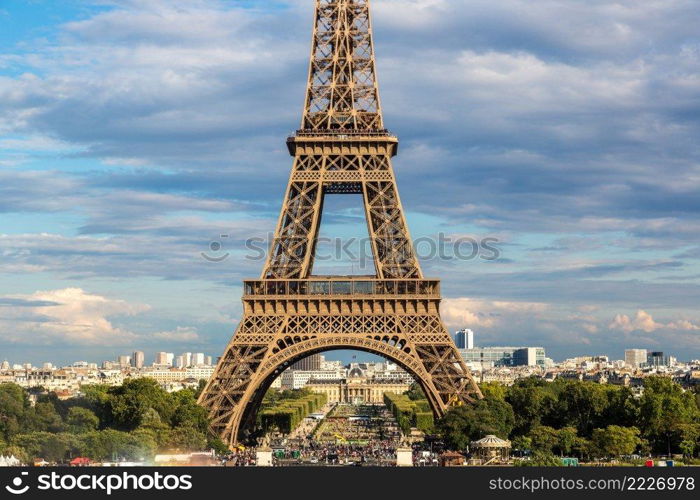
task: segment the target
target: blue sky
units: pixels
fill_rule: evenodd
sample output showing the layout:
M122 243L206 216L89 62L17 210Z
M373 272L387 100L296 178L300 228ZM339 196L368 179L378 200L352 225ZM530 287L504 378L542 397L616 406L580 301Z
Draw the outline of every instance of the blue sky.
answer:
M696 1L514 0L373 0L375 39L385 123L402 141L394 166L413 237L495 237L502 257L494 262L425 259L424 274L443 278L443 316L450 329L473 327L480 345L544 345L555 359L589 353L621 357L624 347L658 348L685 359L700 358L700 36L700 8ZM102 1L0 1L0 358L35 362L109 359L135 349L221 353L240 316L240 279L258 275L262 263L245 259L244 239L273 231L291 163L283 140L300 121L310 36L312 1L106 0ZM362 210L348 198L329 205L322 231L328 235L363 235ZM200 256L221 233L229 257L219 264Z

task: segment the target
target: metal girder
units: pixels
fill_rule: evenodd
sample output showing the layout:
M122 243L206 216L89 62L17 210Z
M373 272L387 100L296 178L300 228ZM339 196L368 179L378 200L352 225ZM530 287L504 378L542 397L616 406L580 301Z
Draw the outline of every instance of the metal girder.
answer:
M313 155L306 154L306 148L298 148L299 154L295 159L278 225L265 269L262 278L305 278L310 275L313 264L313 257L319 231L321 209L325 194L356 192L363 195L367 223L375 260L377 275L381 278L421 278L422 274L416 258L397 189L389 152L370 153L360 146L350 143L343 154L335 154L332 146L324 145Z
M301 128L309 130L346 129L382 129L383 125L376 74L369 4L369 0L317 0L306 99Z
M412 374L422 387L436 416L442 415L449 406L472 403L481 397L479 390L446 331L437 312L438 299L431 299L420 308L423 314L396 315L397 310L412 310L405 304L397 304L404 299L383 299L364 314L357 314L351 299L328 298L325 307L316 305L316 310L330 312L325 314L248 315L243 319L198 402L210 411L212 430L231 446L245 439L247 429L240 424L252 420L262 395L277 376L297 360L314 353L337 349L355 349L377 354L395 362ZM271 309L275 309L281 299L271 300ZM389 314L377 313L381 309L393 311ZM347 314L334 314L334 307ZM312 310L315 306L307 304L305 310Z

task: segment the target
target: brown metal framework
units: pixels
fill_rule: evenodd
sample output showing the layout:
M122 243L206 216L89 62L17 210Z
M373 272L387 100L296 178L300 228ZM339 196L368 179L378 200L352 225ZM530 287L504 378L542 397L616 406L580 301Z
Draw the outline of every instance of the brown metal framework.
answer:
M410 371L422 387L437 417L450 406L474 402L481 394L439 317L440 281L424 279L414 251L398 193L391 160L397 153L398 139L384 129L375 70L369 0L317 0L308 84L301 129L286 141L294 162L275 235L261 279L245 281L243 298L244 316L198 402L210 412L212 430L232 447L253 427L257 408L274 378L295 361L317 352L339 349L358 349L384 356ZM362 194L377 274L371 277L323 277L311 276L324 196L347 193Z

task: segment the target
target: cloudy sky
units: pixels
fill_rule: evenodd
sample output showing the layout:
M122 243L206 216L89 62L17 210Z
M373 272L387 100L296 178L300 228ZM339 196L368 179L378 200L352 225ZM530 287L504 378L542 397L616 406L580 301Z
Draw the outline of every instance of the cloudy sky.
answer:
M697 0L373 0L375 41L386 125L402 139L394 166L413 237L498 238L499 260L425 258L424 274L443 278L443 315L450 329L473 327L479 345L543 345L555 359L584 354L622 355L624 347L658 348L686 360L700 355L700 9ZM138 348L146 351L148 360L156 350L221 352L240 317L241 278L257 276L263 263L252 258L243 241L273 231L291 163L283 140L299 125L311 31L312 0L64 0L0 0L0 358L30 362L110 359ZM358 201L352 197L329 202L322 230L325 235L362 235L365 230ZM201 252L228 258L216 263L204 259ZM209 246L217 239L224 246L216 253Z

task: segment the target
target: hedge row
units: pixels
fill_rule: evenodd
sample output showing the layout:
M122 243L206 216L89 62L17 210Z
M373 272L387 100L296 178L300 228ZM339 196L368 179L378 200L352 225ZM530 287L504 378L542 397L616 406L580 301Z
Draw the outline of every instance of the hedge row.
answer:
M266 432L272 429L276 429L284 434L288 434L308 415L315 412L320 409L326 404L327 398L326 394L309 394L297 399L287 399L282 401L276 406L262 410L260 414L262 429Z
M388 392L384 394L384 402L394 416L399 426L402 430L404 434L409 435L411 427L415 427L424 432L431 432L434 425L434 418L429 404L427 400L412 400L404 394L396 394Z

